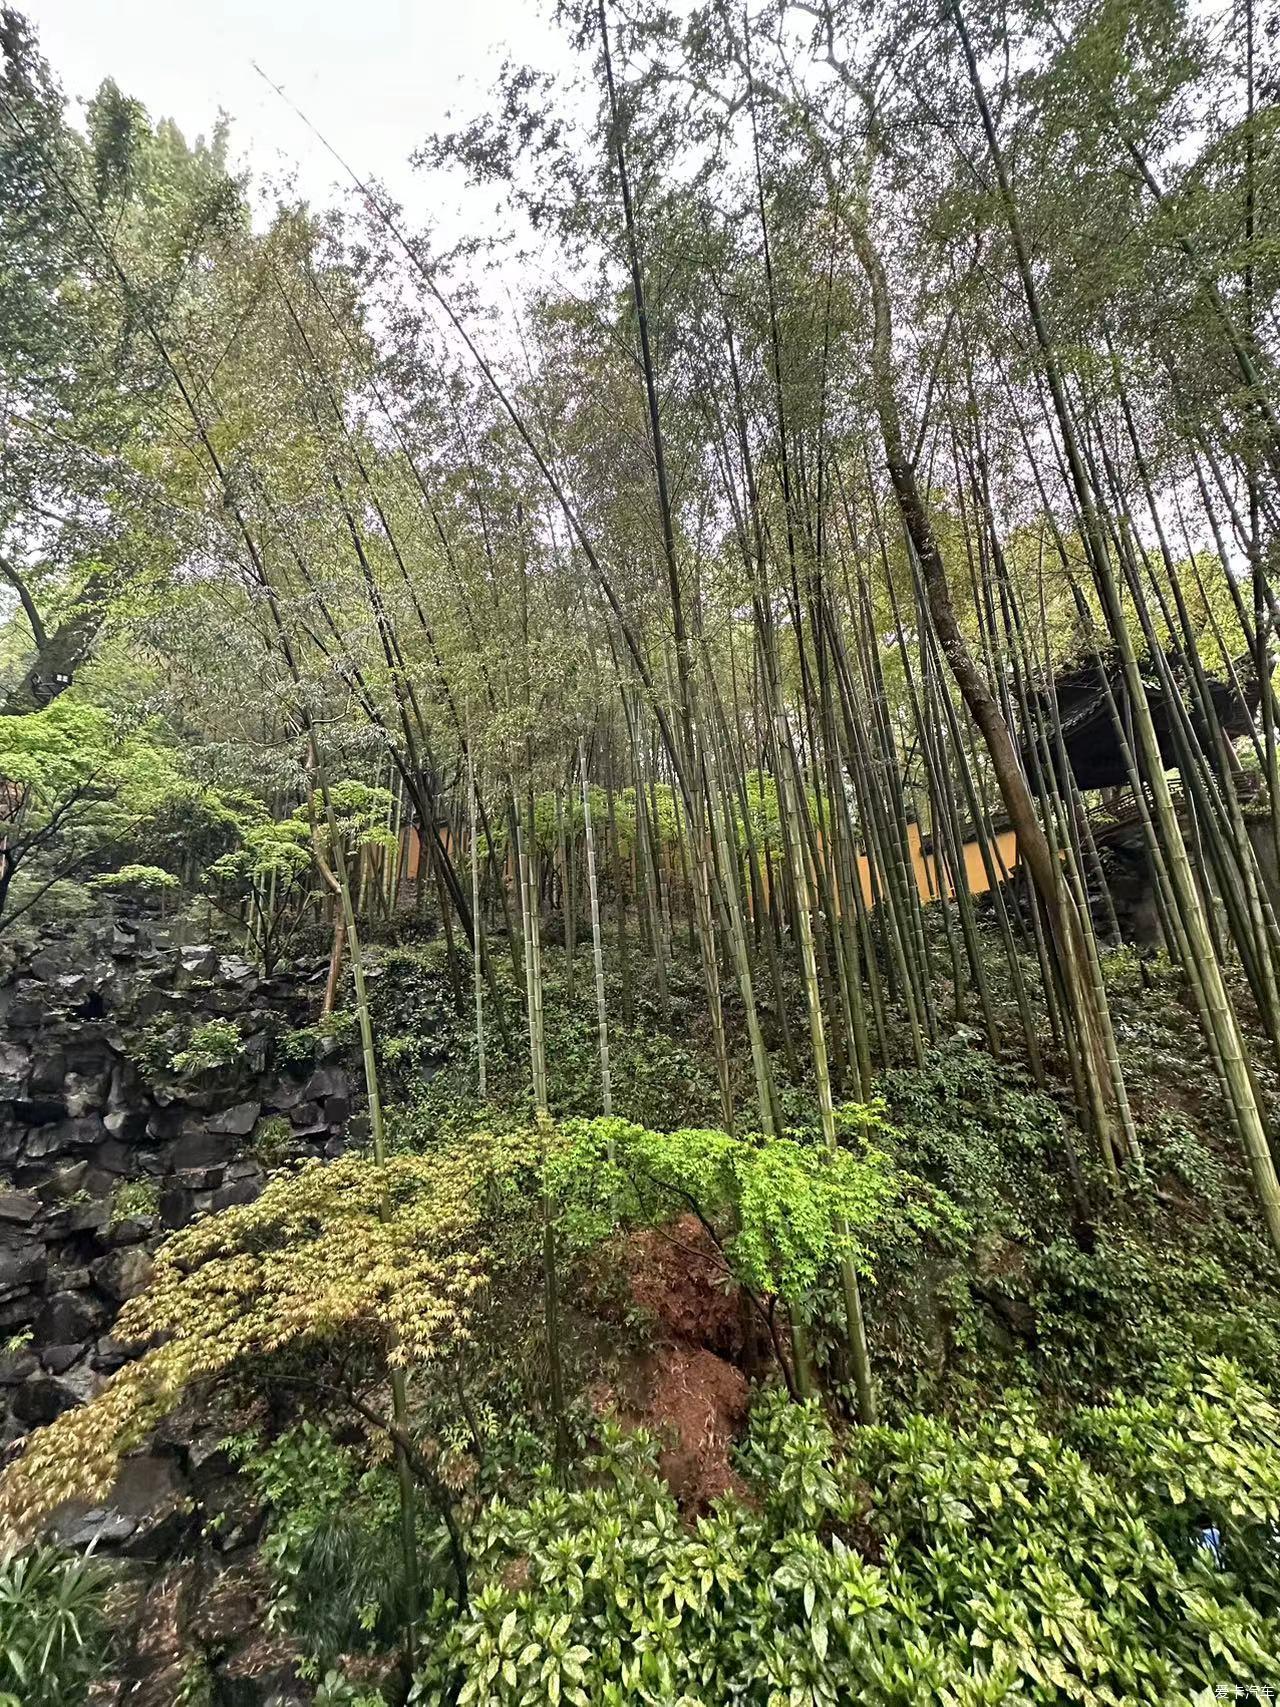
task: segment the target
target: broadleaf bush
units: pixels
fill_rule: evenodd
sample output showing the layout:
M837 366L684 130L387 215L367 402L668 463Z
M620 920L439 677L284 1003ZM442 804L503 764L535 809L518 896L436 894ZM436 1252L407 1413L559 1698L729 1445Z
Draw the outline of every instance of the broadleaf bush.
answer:
M1280 1488L1280 1412L1229 1363L1174 1370L1160 1401L1118 1401L1081 1417L1074 1435L1053 1433L1026 1399L966 1430L918 1415L901 1428L861 1428L841 1440L815 1405L795 1406L773 1391L761 1398L740 1456L746 1499L726 1499L689 1527L656 1472L653 1442L610 1426L580 1488L546 1486L523 1506L493 1501L473 1528L473 1598L420 1673L413 1700L431 1706L537 1702L742 1704L746 1707L915 1707L927 1701L962 1707L1079 1702L1207 1707L1221 1684L1245 1687L1280 1673L1280 1555L1274 1538Z

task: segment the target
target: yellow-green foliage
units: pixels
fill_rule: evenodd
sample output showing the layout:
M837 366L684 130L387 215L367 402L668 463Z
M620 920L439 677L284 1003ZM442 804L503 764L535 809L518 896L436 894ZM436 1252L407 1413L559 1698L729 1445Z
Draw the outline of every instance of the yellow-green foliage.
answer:
M129 863L112 872L105 873L91 879L91 886L98 890L111 892L128 891L139 896L156 894L180 888L179 879L171 873L157 866L138 863Z
M479 1183L497 1158L511 1166L522 1152L521 1139L490 1145L479 1135L466 1146L425 1157L396 1155L381 1170L362 1157L307 1165L272 1180L257 1201L203 1219L174 1235L159 1253L151 1287L124 1307L115 1331L124 1341L164 1340L117 1373L98 1397L37 1432L24 1454L0 1480L0 1537L28 1534L64 1499L99 1500L110 1488L120 1456L136 1445L193 1382L215 1379L237 1365L298 1345L356 1341L378 1348L396 1365L431 1360L466 1334L473 1300L486 1278L486 1253L479 1245Z
M0 777L22 791L26 814L42 822L55 813L65 816L74 800L96 809L104 827L116 830L143 820L188 786L174 753L143 733L123 730L101 709L82 703L69 693L38 712L0 719Z
M341 842L348 854L357 849L381 847L394 852L398 844L396 836L389 826L393 801L391 793L383 788L371 786L354 779L344 779L329 787L329 803ZM328 816L322 792L317 790L306 807L299 808L293 817L296 823L315 826L314 835L326 858L332 859Z
M36 1433L21 1458L0 1479L0 1537L28 1534L64 1499L98 1500L109 1490L121 1455L137 1445L190 1386L288 1349L351 1346L375 1352L397 1367L429 1363L469 1337L477 1301L494 1263L486 1241L495 1204L538 1201L531 1184L538 1175L564 1206L566 1234L590 1240L629 1223L662 1221L695 1203L703 1216L720 1218L732 1266L750 1286L801 1301L843 1253L864 1262L860 1234L875 1223L898 1193L900 1182L886 1156L870 1146L831 1154L821 1144L790 1138L732 1137L717 1131L652 1132L616 1119L496 1135L482 1131L427 1155L395 1154L381 1168L363 1156L306 1164L273 1177L258 1200L207 1217L174 1234L159 1252L150 1288L125 1306L114 1330L121 1339L153 1346L114 1376L99 1396ZM879 1125L875 1109L859 1109L852 1124L868 1135Z
M534 807L534 839L539 850L548 858L555 856L561 832L572 842L582 838L585 820L580 789L557 796L547 791L536 796ZM758 851L779 855L784 851L775 778L754 769L745 775L744 786L752 840ZM668 783L655 783L645 791L645 805L658 845L674 854L681 834L676 792ZM631 858L636 850L636 789L627 786L614 795L612 824L616 829L622 858ZM599 843L610 824L608 796L605 790L592 784L589 790L593 823ZM740 794L734 789L724 796L733 834L741 850L748 846ZM492 825L493 844L499 851L506 849L506 824L500 820ZM805 790L810 814L817 812L818 796L812 788Z
M254 882L273 879L287 884L299 878L309 870L311 859L309 848L310 829L306 823L295 817L282 821L268 819L242 824L242 844L210 864L209 875L220 884L242 891Z

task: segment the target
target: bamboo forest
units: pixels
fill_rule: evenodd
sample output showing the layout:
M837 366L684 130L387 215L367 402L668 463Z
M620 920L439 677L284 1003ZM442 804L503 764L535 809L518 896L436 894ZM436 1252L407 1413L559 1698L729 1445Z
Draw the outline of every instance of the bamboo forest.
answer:
M261 107L332 187L320 197L242 149L235 114L196 134L133 91L127 37L96 90L64 75L41 16L0 15L0 1707L1033 1707L1198 1707L1280 1694L1280 10L1269 0L558 0L502 0L479 28L514 17L546 51L494 53L474 96L418 102L407 198L327 128L289 63L253 66ZM339 53L392 6L330 12ZM427 35L465 24L425 6Z

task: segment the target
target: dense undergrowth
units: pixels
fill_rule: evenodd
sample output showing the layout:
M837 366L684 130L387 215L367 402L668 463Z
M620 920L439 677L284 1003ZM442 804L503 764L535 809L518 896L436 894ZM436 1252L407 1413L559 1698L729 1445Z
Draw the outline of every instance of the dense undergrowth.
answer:
M201 1391L225 1420L236 1462L269 1513L261 1552L272 1584L271 1622L294 1641L318 1702L443 1702L866 1703L1197 1702L1271 1676L1280 1662L1280 1420L1269 1396L1280 1373L1280 1300L1237 1161L1214 1140L1212 1083L1186 1045L1185 1018L1166 973L1118 954L1109 966L1133 1076L1145 1089L1143 1167L1081 1227L1066 1180L1064 1106L958 1026L924 1061L885 1073L876 1105L841 1104L839 1165L821 1161L814 1108L800 1087L783 1087L793 1126L773 1141L715 1129L716 1089L688 968L674 962L667 1033L647 999L614 1034L615 1120L593 1119L595 1061L587 990L567 990L563 956L549 955L546 1009L555 1127L533 1120L519 1049L492 1032L487 1099L476 1098L470 1036L441 945L382 949L370 977L393 1155L378 1177L360 1160L279 1172L261 1199L175 1234L123 1326L164 1340L96 1403L47 1431L4 1485L10 1519L110 1479L110 1465L184 1389ZM670 1333L633 1289L629 1238L664 1237L692 1209L719 1287L738 1296L749 1331L718 1346L754 1384L720 1497L691 1500L664 1475L666 1441L635 1397L670 1353ZM6 1567L2 1616L17 1700L23 1652L63 1620L45 1665L67 1703L81 1699L97 1658L104 1576L29 1553ZM407 1581L378 1347L389 1337L412 1366L416 1585ZM843 1248L860 1272L883 1424L858 1428L841 1335L836 1259ZM561 1441L547 1407L540 1271L546 1202L557 1215L568 1402ZM797 1404L787 1314L806 1321L824 1399ZM413 1682L394 1656L411 1605L421 1633ZM68 1641L59 1593L84 1602L84 1648ZM38 1557L44 1588L22 1581Z
M1280 1417L1265 1393L1224 1362L1170 1371L1157 1396L1080 1409L1059 1433L1048 1429L1025 1393L1008 1392L1001 1413L965 1430L917 1415L903 1425L837 1433L816 1406L796 1407L776 1392L761 1397L738 1453L739 1491L690 1523L656 1470L653 1442L606 1423L575 1487L563 1490L512 1454L506 1478L523 1496L494 1496L479 1510L469 1537L468 1609L460 1615L441 1590L431 1614L432 1661L420 1673L415 1699L427 1702L727 1702L1003 1703L1064 1700L1198 1702L1213 1699L1215 1686L1268 1676L1280 1655L1274 1522L1280 1512ZM330 1665L343 1647L388 1637L404 1585L395 1579L393 1483L309 1425L247 1459L280 1513L268 1547L278 1585L277 1609Z
M1094 1164L1090 1180L1098 1210L1082 1236L1069 1193L1064 1146L1071 1119L1064 1096L1038 1091L1015 1054L995 1060L970 1028L957 1026L920 1066L898 1065L881 1077L875 1140L910 1184L866 1232L870 1330L891 1417L918 1407L966 1410L1013 1381L1052 1403L1090 1402L1187 1352L1232 1357L1261 1382L1280 1380L1280 1295L1240 1161L1226 1137L1213 1074L1167 964L1122 950L1108 956L1107 973L1144 1142L1143 1165L1118 1193L1107 1191ZM399 1145L418 1151L477 1129L527 1126L533 1114L517 1001L510 1047L489 1036L487 1099L475 1096L474 1032L453 1006L439 945L393 949L384 955L371 991ZM713 1066L698 1027L696 965L677 957L670 976L671 1017L666 1023L651 993L635 998L632 1019L611 1027L615 1106L631 1121L662 1129L716 1125L718 1102ZM545 1000L552 1107L568 1116L594 1114L599 1104L596 1035L583 972L569 995L561 956L551 955ZM811 1087L802 1080L780 1090L795 1135L813 1135L819 1121ZM744 1107L750 1104L745 1042L735 1060ZM1277 1090L1261 1051L1254 1069L1273 1099Z
M636 1702L652 1707L1200 1703L1278 1683L1280 1281L1280 749L1274 655L1280 441L1276 9L1149 0L986 8L861 0L609 5L560 6L534 64L508 60L475 111L422 108L414 162L478 221L445 242L381 190L398 176L351 150L351 195L308 206L286 174L240 171L226 122L193 143L111 80L75 109L25 17L0 2L0 1017L26 1015L0 1047L0 1301L16 1378L5 1431L46 1415L0 1473L0 1704L82 1706L137 1582L44 1547L55 1514L108 1502L122 1459L144 1447L182 1466L181 1511L129 1535L184 1581L249 1582L232 1637L173 1615L174 1707L247 1707L226 1643L262 1622L321 1707ZM166 996L119 1031L105 981L124 990L131 959ZM226 950L238 964L214 1012L203 972ZM76 1025L39 1060L44 1003ZM219 1530L229 1489L253 1514Z

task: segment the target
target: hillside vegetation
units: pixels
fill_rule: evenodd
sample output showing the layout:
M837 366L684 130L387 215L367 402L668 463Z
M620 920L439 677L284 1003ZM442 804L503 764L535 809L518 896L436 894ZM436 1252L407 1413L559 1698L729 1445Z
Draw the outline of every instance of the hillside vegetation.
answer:
M1274 655L1280 540L1276 101L1280 15L1255 7L1106 0L970 14L960 3L598 4L557 11L557 71L508 63L477 117L424 114L420 164L495 213L449 250L355 170L321 209L238 168L230 127L193 142L110 81L77 111L20 14L0 11L0 960L0 1234L3 1391L40 1385L41 1427L7 1397L0 1489L0 1704L837 1707L1195 1704L1261 1694L1280 1678L1280 791ZM75 1546L137 1470L194 1445L224 1480L192 1483L148 1544ZM46 999L107 1070L31 1057ZM135 1251L51 1271L31 1226Z

